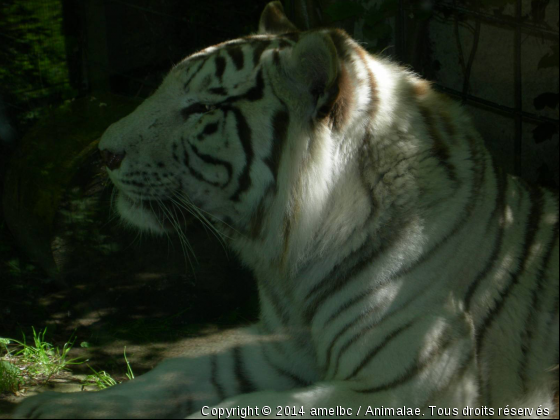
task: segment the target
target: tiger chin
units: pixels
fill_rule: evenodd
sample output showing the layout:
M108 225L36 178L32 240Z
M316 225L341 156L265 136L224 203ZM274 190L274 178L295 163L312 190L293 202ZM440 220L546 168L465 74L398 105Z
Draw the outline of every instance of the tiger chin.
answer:
M281 417L312 417L327 408L352 410L352 416L436 416L438 408L461 417L500 417L513 412L519 417L552 416L559 373L549 368L558 364L559 329L558 196L501 172L490 157L481 138L462 109L406 69L368 53L339 28L300 32L286 17L280 2L271 2L263 10L257 34L211 46L186 58L172 69L159 89L130 115L108 128L99 146L120 196L118 210L123 218L143 229L166 230L165 221L189 211L202 213L256 275L262 312L258 324L216 336L205 351L166 361L141 378L97 393L45 394L25 400L16 412L19 417L47 418L161 417L203 417L221 412L236 416L264 416L264 405Z

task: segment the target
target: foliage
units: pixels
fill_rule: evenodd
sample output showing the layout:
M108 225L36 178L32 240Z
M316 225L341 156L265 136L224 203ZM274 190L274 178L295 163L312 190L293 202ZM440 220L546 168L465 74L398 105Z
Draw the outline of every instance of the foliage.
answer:
M131 367L128 359L126 355L126 347L125 345L124 352L124 357L127 367L127 371L126 375L129 380L131 380L135 379L135 376Z
M8 392L15 393L19 388L22 382L22 380L19 374L19 369L12 363L6 360L0 360L0 393ZM0 349L7 353L8 356L10 353L8 346L10 343L10 339L0 338Z
M69 341L64 344L62 350L45 341L45 336L47 332L47 327L41 332L37 333L32 326L34 345L26 345L25 336L23 342L12 340L22 348L13 355L18 359L18 364L23 365L28 376L35 379L42 378L45 382L55 375L67 369L68 365L84 363L78 359L68 359L68 354L74 344L75 338L71 337Z
M46 383L52 378L67 370L69 365L80 364L84 362L78 359L69 359L68 354L73 346L75 340L72 336L61 350L45 340L47 328L38 334L32 326L33 336L33 345L28 345L24 337L22 341L12 339L0 338L0 343L5 353L0 359L0 392L15 392L23 386ZM9 349L11 345L15 346L14 350Z
M0 67L0 80L2 84L11 86L12 91L22 91L35 90L38 84L41 88L52 86L64 81L67 77L64 43L61 31L62 20L61 7L61 2L3 0L3 12L0 21L0 34L2 38L3 47L0 51L0 61L9 65ZM53 34L53 29L59 32Z
M9 393L14 393L18 391L23 382L23 381L20 375L20 372L17 366L8 361L0 360L0 393L11 392Z
M10 352L8 346L10 344L10 340L9 339L1 338L0 336L0 349L9 354Z
M100 390L102 390L116 385L120 383L113 378L105 371L97 371L90 366L88 366L94 373L87 376L82 384L85 385L93 384ZM124 358L126 363L127 369L126 377L130 380L136 379L128 359L126 355L126 345L124 351Z
M66 54L65 43L62 31L62 2L58 0L30 0L26 1L12 0L2 0L0 19L0 63L0 89L8 89L15 102L10 104L14 110L18 110L15 116L21 126L27 126L40 117L44 110L37 106L43 99L55 93L62 93L61 86L68 84L68 69L66 61Z
M5 392L15 393L21 389L31 385L38 385L46 383L53 378L68 370L68 366L84 363L88 360L81 360L77 358L69 359L68 354L75 342L75 337L71 336L61 349L52 345L45 340L47 328L37 333L32 326L33 336L33 345L28 345L24 337L22 341L0 338L0 393ZM99 389L104 389L120 383L114 379L105 371L97 371L89 366L93 373L87 376L82 384L87 385L93 384ZM133 380L135 376L127 356L125 347L123 352L126 365L126 376L129 380ZM88 347L89 343L82 343L81 347Z
M89 367L93 372L93 374L88 375L82 384L83 386L93 384L100 390L106 389L113 386L119 383L114 379L105 371L97 371L90 366Z

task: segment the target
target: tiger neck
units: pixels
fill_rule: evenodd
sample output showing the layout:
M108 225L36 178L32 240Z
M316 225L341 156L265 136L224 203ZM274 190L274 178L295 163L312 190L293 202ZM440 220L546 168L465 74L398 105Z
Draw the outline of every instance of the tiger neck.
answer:
M321 266L330 261L338 260L342 249L351 249L363 240L365 234L369 239L368 247L375 249L387 238L405 229L407 219L414 219L417 198L411 195L404 204L402 190L413 192L421 190L413 185L402 186L402 182L415 183L410 177L399 178L399 183L389 184L385 175L395 168L386 167L396 161L404 162L416 152L411 145L421 141L413 135L405 141L394 141L395 133L410 132L410 120L398 117L415 107L402 94L402 90L411 89L416 80L396 70L387 63L371 56L357 45L347 44L349 50L341 64L338 95L329 117L303 130L295 124L290 124L280 164L277 187L274 193L262 200L255 212L249 226L257 219L257 229L249 229L249 234L238 235L232 244L246 264L253 269L259 281L283 284L291 281L300 282L303 273L311 273L303 280L313 282L312 277L320 276Z
M340 220L340 214L354 215L359 218L366 218L366 214L355 215L354 206L362 206L370 214L371 201L367 191L355 191L355 198L344 185L360 185L362 162L359 151L370 129L368 122L372 116L366 113L352 113L352 107L359 108L372 99L359 94L362 84L349 82L365 77L351 64L352 56L348 56L347 62L342 62L340 83L342 89L330 117L315 124L311 130L301 132L291 125L288 131L289 140L282 156L276 191L269 197L264 197L254 212L246 232L236 236L232 244L246 264L254 270L258 279L267 282L285 282L288 278L295 279L302 266L309 265L332 252L353 233L345 228L356 221Z

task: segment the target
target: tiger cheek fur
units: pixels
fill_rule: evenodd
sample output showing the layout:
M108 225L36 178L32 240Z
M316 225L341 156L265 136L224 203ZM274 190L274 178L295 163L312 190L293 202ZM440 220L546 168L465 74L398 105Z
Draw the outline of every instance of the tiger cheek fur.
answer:
M261 308L260 323L207 339L204 352L166 361L145 376L102 392L68 396L46 394L25 401L18 412L21 417L160 417L203 416L219 408L234 416L246 415L239 409L267 406L293 409L303 417L326 416L316 408L343 407L363 416L434 416L431 406L457 411L458 416L498 416L502 407L526 408L525 417L552 416L558 387L559 305L558 195L526 183L501 171L488 153L481 138L462 109L409 71L365 51L342 30L328 29L297 32L277 0L266 7L259 23L260 33L207 48L191 56L173 68L158 91L128 117L108 129L100 144L112 180L120 192L118 209L122 217L142 229L165 231L174 215L189 210L223 234L257 278Z
M118 169L107 171L119 190L118 211L124 219L141 228L156 231L165 231L161 217L154 217L147 203L154 207L167 200L181 201L188 197L188 201L218 219L226 219L236 230L243 229L254 209L255 196L260 196L273 180L268 168L270 157L270 125L274 123L274 114L284 105L278 100L267 100L265 94L268 88L262 66L236 71L237 62L250 47L244 43L234 43L229 51L227 47L220 50L199 53L176 66L157 91L132 114L110 127L101 139L100 149L126 156ZM220 81L225 77L228 83Z

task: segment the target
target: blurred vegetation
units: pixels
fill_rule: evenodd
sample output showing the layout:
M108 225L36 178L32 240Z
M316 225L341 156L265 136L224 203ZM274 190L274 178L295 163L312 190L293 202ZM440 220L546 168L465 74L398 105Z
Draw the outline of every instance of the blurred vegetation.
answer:
M62 30L62 2L58 0L0 0L0 46L0 88L10 90L10 106L18 108L17 116L20 124L26 125L40 117L43 99L53 95L63 96L63 92L69 89L64 36Z

